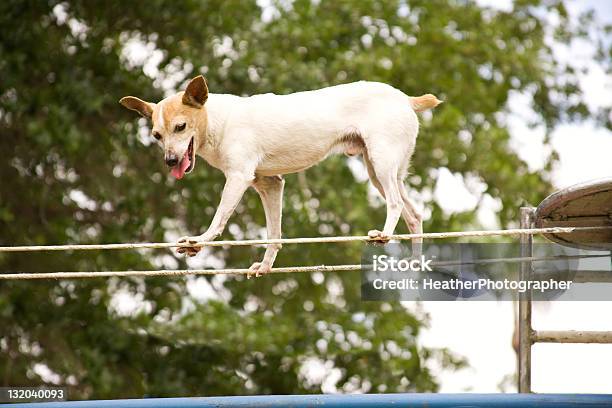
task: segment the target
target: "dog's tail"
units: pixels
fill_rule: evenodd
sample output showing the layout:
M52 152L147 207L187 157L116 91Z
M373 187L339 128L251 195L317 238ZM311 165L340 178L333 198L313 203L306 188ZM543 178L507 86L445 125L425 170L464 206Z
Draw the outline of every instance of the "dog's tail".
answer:
M422 112L435 107L444 101L437 100L437 97L431 94L426 94L421 96L415 97L410 97L410 102L413 109L417 112Z

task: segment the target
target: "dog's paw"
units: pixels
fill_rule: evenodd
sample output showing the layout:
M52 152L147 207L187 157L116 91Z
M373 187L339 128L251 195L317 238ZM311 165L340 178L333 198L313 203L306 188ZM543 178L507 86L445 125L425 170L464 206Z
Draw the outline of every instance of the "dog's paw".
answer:
M206 240L203 235L199 235L201 236L186 236L179 238L178 243L184 243L195 244L206 241Z
M256 262L249 268L249 272L247 274L247 279L250 279L253 272L256 278L271 271L271 267L269 264L261 262Z
M387 243L390 239L388 235L378 230L372 230L368 231L368 237L373 241L379 242L382 243Z
M193 246L189 247L185 246L183 247L178 247L177 252L180 254L184 254L191 257L195 256L201 251L202 247L200 246ZM179 244L196 244L200 242L204 242L201 236L186 236L181 238L176 242Z

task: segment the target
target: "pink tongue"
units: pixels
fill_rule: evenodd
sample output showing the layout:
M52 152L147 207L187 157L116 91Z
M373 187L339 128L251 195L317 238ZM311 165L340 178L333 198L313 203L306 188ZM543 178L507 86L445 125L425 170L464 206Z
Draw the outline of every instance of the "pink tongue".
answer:
M176 179L180 179L184 177L185 173L185 171L189 166L190 164L189 151L187 151L178 165L172 168L171 173Z

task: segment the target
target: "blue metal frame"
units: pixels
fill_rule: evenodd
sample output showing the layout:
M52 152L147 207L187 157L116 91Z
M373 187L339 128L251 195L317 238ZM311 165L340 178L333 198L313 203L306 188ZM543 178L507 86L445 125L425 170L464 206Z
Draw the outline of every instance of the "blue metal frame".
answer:
M612 394L462 394L426 394L416 393L410 394L311 395L261 396L182 398L164 398L59 402L12 404L0 405L13 408L121 408L210 408L243 407L290 407L295 408L318 407L357 407L361 408L380 407L419 407L436 408L465 407L476 408L527 407L550 408L579 407L612 407Z

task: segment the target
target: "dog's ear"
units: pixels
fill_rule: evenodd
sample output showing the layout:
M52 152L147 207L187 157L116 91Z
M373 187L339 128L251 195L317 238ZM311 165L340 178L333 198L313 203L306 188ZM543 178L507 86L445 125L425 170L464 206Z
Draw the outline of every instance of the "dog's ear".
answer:
M205 78L201 74L191 80L188 85L183 95L182 99L182 103L196 108L201 108L207 100L208 96L208 89Z
M151 119L153 112L153 108L154 104L149 103L142 100L136 97L130 96L126 96L119 101L121 105L129 109L137 112L141 115L146 118Z

